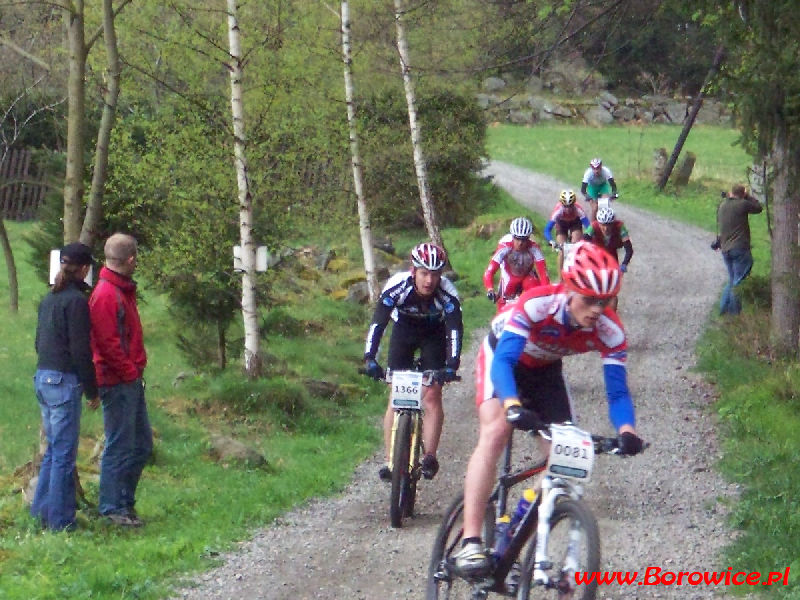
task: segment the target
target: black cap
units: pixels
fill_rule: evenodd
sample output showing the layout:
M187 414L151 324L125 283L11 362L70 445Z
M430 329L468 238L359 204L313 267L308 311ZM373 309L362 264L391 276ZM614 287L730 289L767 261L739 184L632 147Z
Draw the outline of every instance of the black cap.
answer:
M84 244L79 242L74 242L62 247L60 254L60 262L64 264L86 265L95 264L95 262L91 254L91 248Z

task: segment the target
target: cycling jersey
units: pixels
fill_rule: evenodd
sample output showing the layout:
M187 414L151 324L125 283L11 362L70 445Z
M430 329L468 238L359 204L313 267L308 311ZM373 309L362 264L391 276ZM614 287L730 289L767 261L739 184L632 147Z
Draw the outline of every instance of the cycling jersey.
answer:
M483 277L484 286L487 291L493 289L494 281L494 275L499 268L501 273L498 294L501 298L515 295L532 286L550 284L543 253L537 243L532 240L528 241L527 248L521 251L515 251L513 245L513 238L512 234L507 234L500 239L494 254L490 260Z
M619 248L625 248L625 255L621 264L627 265L631 260L633 253L633 249L627 229L623 221L615 220L606 226L609 232L607 236L602 230L601 225L598 221L593 221L584 233L584 239L594 243L603 247L608 251L619 261L618 252Z
M494 395L501 401L513 397L525 397L518 390L514 372L515 367L535 371L549 366L566 356L596 351L602 355L604 379L611 421L617 429L626 424L634 425L635 417L633 403L627 384L626 368L627 344L624 329L616 313L608 306L594 326L583 328L570 325L567 306L571 294L563 284L537 287L526 292L511 309L496 317L489 338L498 337L490 372Z
M581 192L584 196L588 196L593 199L597 199L602 194L616 193L616 185L611 170L605 166L601 166L598 172L590 167L586 169L582 181Z
M559 202L556 205L544 230L544 235L548 242L553 242L552 231L557 224L557 232L567 234L574 229L584 229L590 225L589 220L584 210L577 203L567 207Z
M422 339L435 338L446 340L445 357L446 366L455 369L459 367L463 330L461 308L456 288L448 278L442 277L432 297L423 299L415 290L413 276L410 270L396 274L389 279L383 289L375 310L366 340L364 358L368 360L374 360L377 354L382 336L390 319L394 321L392 337L398 336L398 340L405 339L407 345L415 345L419 348ZM389 346L399 352L400 348L391 341ZM442 365L427 365L422 368L441 368ZM393 368L400 368L395 365L389 364ZM404 368L412 365L403 365Z

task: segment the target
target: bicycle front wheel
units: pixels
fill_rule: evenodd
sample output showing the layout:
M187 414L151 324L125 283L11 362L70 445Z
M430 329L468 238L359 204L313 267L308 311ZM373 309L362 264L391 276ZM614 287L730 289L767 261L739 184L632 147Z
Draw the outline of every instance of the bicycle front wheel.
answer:
M412 419L409 413L400 413L397 417L397 427L395 433L392 454L392 479L390 503L390 519L392 527L398 528L402 526L402 520L406 514L411 492L411 474L409 470L411 436L412 430ZM414 488L414 497L417 492Z
M453 572L452 567L453 562L452 555L460 549L463 538L463 494L460 494L448 509L440 526L433 546L429 568L426 596L427 600L471 600L476 597L486 596L475 596L476 591L487 587L480 583L470 582L460 578ZM483 530L483 540L493 537L494 527L494 514L490 505L486 511Z
M600 558L600 540L596 519L588 508L583 502L570 499L566 499L557 503L551 519L547 551L552 568L546 570L551 581L546 585L536 585L533 581L536 539L535 535L526 555L522 571L518 599L549 598L560 600L594 600L597 589L597 581L587 584L578 581L576 574L599 572Z

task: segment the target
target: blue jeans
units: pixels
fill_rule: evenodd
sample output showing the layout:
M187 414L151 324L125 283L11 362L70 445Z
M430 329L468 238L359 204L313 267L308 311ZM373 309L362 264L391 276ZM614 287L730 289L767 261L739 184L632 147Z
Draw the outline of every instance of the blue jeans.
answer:
M41 520L44 525L53 530L60 530L74 526L76 509L76 494L74 474L78 445L80 426L82 388L75 374L49 370L37 370L34 377L34 386L42 417L42 423L48 443L47 448L41 462L37 486L30 511L33 516Z
M132 382L100 387L99 394L102 402L105 434L105 446L101 461L101 470L99 490L99 511L101 515L116 514L126 514L134 509L136 489L145 464L152 451L152 432L147 413L142 378Z
M729 277L729 281L723 290L720 302L720 314L739 314L741 311L741 304L734 292L734 288L740 284L749 274L753 265L753 259L750 249L734 249L722 253Z

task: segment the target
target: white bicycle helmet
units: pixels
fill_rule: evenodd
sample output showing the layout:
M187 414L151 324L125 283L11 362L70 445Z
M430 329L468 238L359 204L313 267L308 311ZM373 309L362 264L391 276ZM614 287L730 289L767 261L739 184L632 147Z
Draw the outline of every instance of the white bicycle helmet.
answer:
M566 207L573 205L577 201L577 197L573 190L562 190L560 194L559 200L562 205Z
M591 159L589 166L594 169L598 168L602 166L602 159L598 157Z
M447 256L445 250L434 244L425 242L419 244L412 249L411 254L411 261L414 266L418 268L423 268L432 271L439 271L444 267L447 261Z
M533 230L532 224L530 220L524 217L518 217L511 222L510 229L511 235L517 238L529 238Z
M604 206L598 209L596 216L597 221L602 224L609 224L614 220L615 216L612 208Z

